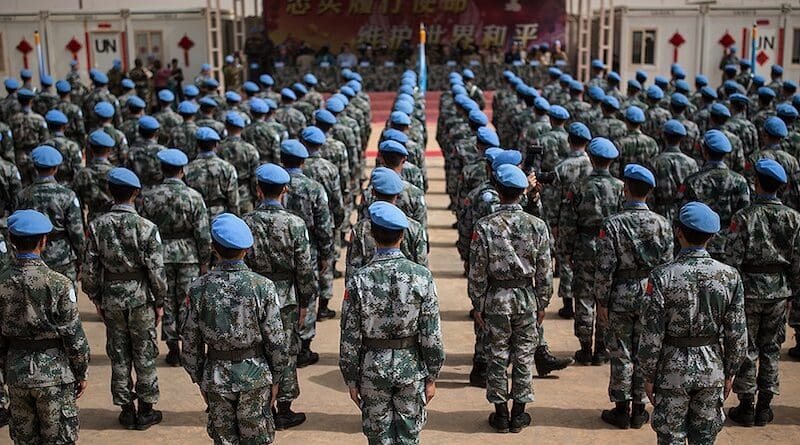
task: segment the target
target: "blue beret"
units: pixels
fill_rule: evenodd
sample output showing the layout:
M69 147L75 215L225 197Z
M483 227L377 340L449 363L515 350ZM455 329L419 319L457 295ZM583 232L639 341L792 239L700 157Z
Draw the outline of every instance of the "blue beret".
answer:
M352 78L353 71L352 70L348 68L344 68L341 72L341 76L346 79Z
M559 105L551 105L548 111L548 115L554 119L563 120L569 120L570 116L569 112L563 107Z
M607 76L607 80L608 80L612 82L618 83L622 80L621 79L620 75L616 72L614 71L610 71Z
M197 141L220 141L220 137L218 133L213 129L209 127L199 127L195 132L195 137Z
M648 74L643 70L640 69L636 71L635 76L638 81L642 83L646 82L648 78Z
M731 117L731 113L727 106L721 103L715 103L711 105L710 110L711 115L721 116L726 117Z
M785 80L782 84L782 88L785 90L793 92L798 89L797 88L797 83L792 80Z
M269 111L269 107L266 102L266 101L260 98L251 98L248 102L249 107L252 112L258 114L267 114Z
M99 72L100 71L95 68L91 68L89 71L89 76L93 81L95 77Z
M594 59L591 63L591 67L594 69L603 69L606 67L605 66L602 60L598 59Z
M669 83L669 81L666 77L660 76L656 76L654 79L655 84L662 88L666 87Z
M34 236L47 234L52 231L53 226L48 216L35 210L29 209L25 210L16 210L7 220L9 233L18 236Z
M588 95L592 100L600 102L605 95L605 91L604 93L603 89L598 86L590 86L588 89Z
M678 66L672 71L672 75L676 78L680 80L685 79L686 75L683 69L679 66Z
M354 90L349 86L345 85L340 88L340 92L344 95L350 98L354 97L356 94Z
M125 103L125 105L130 109L135 109L139 110L147 108L146 107L144 100L137 96L130 96Z
M548 69L548 74L551 76L555 77L559 77L563 74L561 70L555 67L552 67ZM513 77L513 72L512 75Z
M761 174L776 180L783 184L788 183L788 178L784 169L776 160L762 158L755 163L755 171Z
M51 123L57 125L65 125L68 123L68 119L66 115L57 109L49 110L45 115L45 119L47 123Z
M457 87L464 87L464 83L463 82L460 78L455 78L457 79L452 79L450 83L451 83L451 89ZM516 78L511 81L516 81Z
M198 102L201 107L210 107L214 108L218 107L218 103L213 99L210 97L206 96L201 98Z
M182 101L178 106L177 110L179 114L190 115L196 114L198 110L198 106L194 103L190 101Z
M602 99L602 104L612 108L616 110L620 110L620 105L618 99L615 97L611 96L607 96Z
M670 104L673 106L681 106L685 107L689 105L689 101L687 97L684 95L680 93L673 93L671 96L670 100Z
M502 74L503 77L507 80L512 79L510 78L515 77L515 75L512 71L508 70L504 70ZM555 69L554 67L553 69Z
M129 90L135 88L135 84L131 79L125 78L121 80L121 86L125 89Z
M146 130L156 130L160 128L160 124L156 119L149 115L145 115L138 119L138 128Z
M292 90L296 92L297 94L304 95L308 93L308 89L301 83L294 83L292 86Z
M42 75L40 81L41 85L46 86L52 86L53 84L53 79L51 76L47 75Z
M227 213L223 213L218 216L212 221L211 228L211 233L213 240L223 247L230 249L244 250L252 247L254 240L250 229L245 222L233 214Z
M394 171L385 167L379 167L372 170L370 181L374 191L384 195L396 195L401 193L404 189L404 184L402 178Z
M215 78L211 77L204 79L203 84L206 88L208 88L215 89L219 87L219 83Z
M571 75L564 73L566 74L562 74L559 78L559 82L563 83L568 84L573 80L573 77Z
M763 86L765 82L765 78L763 76L759 75L754 75L752 78L752 83L758 87Z
M584 124L580 122L574 122L569 125L568 130L569 134L582 139L589 141L592 139L591 133L588 127Z
M690 86L685 80L681 79L682 80L677 80L675 83L675 90L684 94L689 94L690 90L691 90Z
M274 80L271 75L267 74L261 74L258 79L261 84L267 86L273 86L274 84Z
M700 92L702 96L713 99L717 99L718 95L715 89L707 85L702 87L701 86Z
M477 129L477 141L485 145L492 146L500 146L499 138L496 132L488 127L484 126Z
M237 103L242 101L241 95L233 91L227 91L225 94L225 98L227 102Z
M260 90L259 86L254 82L250 81L248 81L243 84L243 90L249 94L254 94L259 92Z
M746 59L740 59L739 64L743 67L751 67L751 63L750 60Z
M784 70L782 66L776 64L771 66L771 73L775 75L782 75L784 72Z
M517 150L503 150L496 154L492 162L492 170L497 171L500 166L506 164L518 166L522 161L522 154Z
M335 125L337 121L335 116L331 112L324 109L319 109L314 112L314 117L316 122L329 125Z
M731 74L736 73L738 69L736 65L730 64L724 66L724 72Z
M477 109L472 109L469 113L468 117L469 121L480 126L484 126L488 124L488 117L481 111Z
M750 100L746 95L739 93L735 93L731 95L727 98L733 103L742 103L749 104Z
M403 230L409 227L408 219L401 209L388 202L383 201L379 201L370 205L368 209L371 222L380 227L390 230Z
M406 148L400 143L396 141L392 140L387 140L379 143L379 151L387 153L396 153L400 154L404 156L408 156L408 152Z
M629 106L625 111L625 116L626 120L634 124L640 124L645 122L645 115L641 108L634 106Z
M108 182L112 184L129 187L137 188L141 188L141 182L135 173L127 168L118 167L109 171L107 178Z
M659 100L663 99L664 95L663 91L660 87L655 85L652 85L647 88L646 92L646 96L650 99L655 100Z
M189 162L188 157L181 150L174 148L168 148L170 149L165 149L158 152L157 156L161 163L172 166L177 167L181 167L186 166Z
M656 187L656 180L652 172L648 169L638 164L629 164L624 167L624 171L623 176L626 178L647 183L652 187Z
M415 94L414 93L414 87L408 84L404 84L399 87L398 92L399 93L411 95Z
M322 130L315 126L308 126L302 130L301 135L301 139L306 142L315 145L322 145L325 143L326 139L325 135Z
M495 179L500 185L511 188L524 189L528 187L529 183L525 173L520 168L515 165L508 164L504 164L498 166L494 173Z
M733 53L734 53L738 52L736 46L732 46L730 47L729 48L730 52Z
M102 130L95 130L90 134L89 139L89 145L96 146L108 148L113 148L116 144L114 139L108 134Z
M245 122L240 113L235 111L228 111L225 116L225 123L230 126L240 128L245 128Z
M492 164L498 155L504 151L502 148L496 147L490 147L485 150L483 155L484 159L488 160L490 164Z
M685 136L687 135L687 131L684 125L679 120L671 119L664 123L663 129L663 133L667 134Z
M763 87L763 86L758 88L757 93L759 97L764 97L775 98L776 94L774 90L768 87Z
M390 123L398 125L410 125L411 123L410 117L406 114L398 111L393 111L390 116Z
M20 98L27 99L31 99L35 97L35 93L31 90L27 88L22 88L17 91L17 96Z
M619 156L619 152L616 146L608 139L601 137L596 137L590 141L588 148L588 153L596 157L606 159L615 159Z
M726 80L723 84L723 88L728 94L738 91L740 91L741 85L737 82L733 80Z
M167 102L171 103L175 98L174 94L168 89L163 89L158 92L158 97L159 101L163 102Z
M328 111L335 113L339 113L343 111L345 107L345 104L339 100L335 98L329 98L326 102L325 106Z
M283 88L280 93L282 98L284 98L289 99L293 101L297 99L297 97L294 91L288 88Z
M208 71L211 69L211 65L208 63L204 63L202 64L201 65L201 71Z
M14 78L8 78L4 81L4 85L6 89L13 90L19 89L20 85L19 81Z
M200 93L199 89L194 85L191 85L191 84L184 87L183 90L184 95L188 97L195 97L199 95Z
M701 87L708 85L708 80L707 76L700 74L699 74L695 76L695 85Z
M69 82L65 80L60 80L56 82L56 91L59 93L67 93L71 92L71 86Z
M468 69L464 69L462 72L463 77L467 79L475 79L475 75L472 70Z
M548 112L550 108L550 104L549 103L545 98L540 96L541 97L537 97L534 101L534 108L541 111Z
M391 128L387 128L389 129L384 130L382 136L384 140L392 140L400 143L404 145L409 141L408 137L404 132Z
M227 55L226 57L225 55L224 61L227 63L233 63L235 59L234 58L232 55Z
M627 85L629 89L630 88L635 89L640 91L642 90L642 86L640 82L639 81L634 79L631 79L627 81Z
M94 106L94 113L99 117L107 119L113 117L115 113L115 107L110 103L105 101L101 101Z
M792 105L788 103L780 103L776 108L777 115L780 117L790 118L798 118L798 110Z
M308 84L311 85L316 85L318 82L317 78L312 74L308 73L303 76L303 81Z
M267 163L259 166L256 170L257 181L270 184L284 185L290 183L290 176L286 170L280 166L272 163Z
M688 228L698 232L709 234L716 234L720 229L720 219L719 215L706 205L700 202L689 202L680 209L679 218L680 222Z
M776 116L773 116L768 118L764 124L764 129L766 133L770 135L775 137L784 138L788 135L788 131L786 125L783 120Z
M715 129L706 131L704 135L704 145L709 150L718 153L730 153L732 149L731 143L724 133Z
M33 162L36 167L50 168L58 166L63 162L63 157L60 152L51 146L47 145L41 145L32 150L31 155Z
M569 88L571 91L582 92L584 91L584 87L582 83L578 81L574 80L569 83Z
M532 98L539 97L539 93L538 92L534 87L530 86L525 86L527 87L523 89L522 94L524 96L529 98L534 97Z
M800 109L800 95L794 95L792 99L792 104L796 109Z
M109 81L107 75L104 73L97 71L92 79L93 80L95 84L102 85L108 84Z
M399 101L395 103L393 111L400 111L406 114L411 114L413 111L413 105L410 103L406 101Z
M278 108L276 101L270 98L266 98L264 99L263 100L266 105L267 105L268 109L275 110Z
M305 159L309 157L308 152L306 148L299 140L295 139L287 139L282 142L280 146L280 153L290 155L298 158Z

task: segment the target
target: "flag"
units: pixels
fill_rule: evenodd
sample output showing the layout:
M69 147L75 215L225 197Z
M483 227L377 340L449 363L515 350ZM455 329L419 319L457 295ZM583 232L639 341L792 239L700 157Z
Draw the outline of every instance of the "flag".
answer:
M420 92L424 95L426 91L427 85L427 74L426 53L425 49L426 43L426 32L424 23L420 23L419 65L419 88Z

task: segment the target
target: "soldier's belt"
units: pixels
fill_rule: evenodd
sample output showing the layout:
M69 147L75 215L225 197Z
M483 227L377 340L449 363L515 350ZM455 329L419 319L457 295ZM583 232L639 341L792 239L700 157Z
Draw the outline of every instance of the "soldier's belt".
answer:
M269 272L262 275L274 282L277 281L293 281L294 277L293 273L289 272Z
M63 349L63 342L60 338L52 339L39 339L39 340L19 338L9 338L9 349L38 352L44 351L50 349Z
M210 360L235 361L242 361L247 359L264 357L264 354L262 344L258 343L247 348L231 350L218 350L208 346L207 353L207 358Z
M579 233L595 237L599 235L601 228L600 226L583 226L578 228L578 233Z
M675 337L666 335L663 340L666 345L674 347L683 348L715 345L719 343L719 337L715 336L680 337Z
M55 241L60 240L67 239L67 235L65 231L53 231L46 235L48 236L47 237L48 241Z
M109 282L118 281L143 281L147 278L143 271L140 270L138 271L119 273L106 272L103 277L105 281Z
M497 289L511 289L525 287L533 284L533 279L530 277L525 277L527 278L502 280L498 279L489 279L489 287Z
M207 201L206 203L207 207L222 207L226 206L227 202L225 199L219 198L221 199L216 199Z
M411 337L406 337L394 339L376 339L366 338L362 339L362 344L364 347L376 349L405 349L418 345L418 336L409 336Z
M758 265L760 266L752 265L742 265L742 272L752 274L781 274L787 271L786 265L775 263L777 264Z
M647 278L652 270L627 269L625 270L619 270L614 273L614 278L620 280L639 280Z

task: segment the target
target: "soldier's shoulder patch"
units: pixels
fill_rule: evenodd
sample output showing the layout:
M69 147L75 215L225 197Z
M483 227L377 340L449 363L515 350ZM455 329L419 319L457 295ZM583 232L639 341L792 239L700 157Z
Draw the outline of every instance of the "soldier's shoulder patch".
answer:
M471 237L472 240L474 241L478 239L479 238L478 233L477 231L473 231Z
M568 191L566 195L566 199L569 201L572 201L574 198L574 192L570 191Z
M752 169L752 165L750 161L746 161L745 164L745 170L749 170Z
M73 287L70 287L68 297L70 301L70 302L75 303L77 302L77 296L75 291Z
M649 280L648 280L645 293L647 295L652 295L653 291L653 285L651 281Z
M155 237L158 243L162 243L162 239L161 239L159 231L156 228L155 233Z
M76 196L71 203L76 207L80 207L80 202L78 198Z
M598 237L601 239L605 239L606 237L606 231L603 229L602 228L599 232Z
M680 184L678 192L679 191L681 193L685 193L686 189L686 187L685 183L681 183L683 184Z
M343 299L344 301L348 301L349 299L349 290L347 289L346 288L344 292Z
M492 201L492 197L493 199L491 192L487 191L482 194L482 199L484 202L488 202Z
M0 241L0 253L4 254L8 251L6 242L4 241Z
M732 221L729 227L730 232L735 233L737 230L738 226L736 222L734 221Z

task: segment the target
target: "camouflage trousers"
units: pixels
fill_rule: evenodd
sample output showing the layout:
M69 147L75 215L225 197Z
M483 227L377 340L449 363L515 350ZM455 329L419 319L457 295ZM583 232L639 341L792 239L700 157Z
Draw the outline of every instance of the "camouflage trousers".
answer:
M4 373L0 372L0 409L4 409L8 408L9 402L8 394L8 390L5 384L3 374Z
M220 393L210 392L206 394L208 402L208 413L207 432L216 445L263 444L273 443L275 432L274 421L270 407L271 389L269 385L264 387L236 393Z
M76 404L74 383L34 388L10 388L10 410L11 414L10 435L16 445L40 445L44 444L61 445L73 444L78 441L79 427L78 408Z
M486 346L488 362L487 373L487 400L494 404L507 402L509 398L517 402L525 403L532 402L534 398L532 382L532 371L534 363L534 356L538 343L538 332L535 313L525 313L521 314L486 314L484 317L487 329ZM511 364L512 370L510 395L508 388L508 364Z
M370 445L378 445L419 444L419 435L427 419L425 403L424 381L418 380L401 386L387 387L375 385L368 381L362 381L360 387L362 419L362 430L367 438Z
M788 319L788 324L791 328L795 329L796 333L795 335L798 335L798 331L800 331L800 300L796 301L798 302L792 304L789 312Z
M609 319L605 342L609 353L611 370L608 392L611 402L622 402L631 400L635 403L645 403L647 399L644 389L644 382L640 373L636 372L635 358L637 357L639 346L639 339L642 329L638 312L619 312L609 311Z
M303 327L301 328L299 332L301 340L310 340L314 338L316 334L317 310L317 305L320 291L315 286L315 293L310 299L306 316ZM319 279L318 267L314 267L314 282L318 287ZM315 254L312 251L312 264L318 264Z
M281 309L281 317L284 333L288 341L289 357L289 361L284 368L280 378L279 387L277 398L278 401L291 401L297 399L300 393L297 372L297 359L300 349L300 339L297 325L299 316L299 310L297 305L291 305Z
M473 326L475 337L475 342L473 360L475 362L480 362L485 363L488 361L487 344L487 330L481 329L477 323L478 322L473 322ZM548 346L545 338L543 325L537 325L537 346Z
M559 274L558 296L562 299L566 299L573 298L572 285L573 275L574 277L573 271L567 260L560 255L556 255L557 261L557 267Z
M594 293L594 276L595 268L593 262L581 262L573 261L572 266L573 273L572 286L572 292L575 306L574 323L574 333L581 343L591 343L594 335L595 341L599 342L604 340L605 334L605 326L598 321L595 324L596 318L596 299Z
M51 269L65 276L70 279L74 287L76 287L77 281L77 272L74 261L64 265L55 266L51 266Z
M779 363L781 346L785 339L786 309L786 300L757 302L745 299L745 313L747 321L747 328L748 344L747 353L734 381L733 391L738 394L753 394L757 391L779 394Z
M656 389L654 406L651 425L657 435L658 445L684 445L688 439L688 444L713 444L724 424L725 418L723 407L723 387L710 387L690 390L678 389L668 390Z
M252 195L250 191L249 184L243 184L238 188L239 194L239 216L244 215L253 211L254 209L254 200Z
M180 340L182 324L186 316L186 299L190 285L199 275L200 269L198 264L165 263L165 272L167 280L167 293L164 303L164 314L161 327L161 340L168 342Z
M132 368L136 373L135 391L139 399L155 405L159 399L159 390L156 365L155 361L158 355L155 320L155 311L151 305L144 305L126 310L107 309L104 314L107 336L106 351L112 364L111 387L112 397L114 405L121 406L133 402L133 395L134 385L131 374Z

